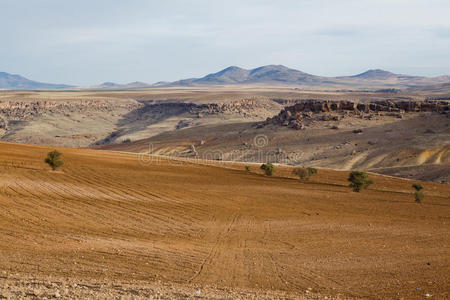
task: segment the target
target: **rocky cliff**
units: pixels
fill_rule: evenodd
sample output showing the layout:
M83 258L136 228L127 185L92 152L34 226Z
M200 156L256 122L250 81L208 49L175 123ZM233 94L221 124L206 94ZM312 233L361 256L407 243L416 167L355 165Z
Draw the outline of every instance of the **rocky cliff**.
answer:
M354 115L363 117L369 120L380 114L402 118L404 113L423 112L429 112L446 113L449 117L450 105L450 101L393 101L387 100L372 102L360 103L349 101L326 101L309 100L299 102L291 106L288 106L281 110L279 114L273 118L269 118L263 123L257 125L259 128L269 124L279 124L283 126L288 126L295 129L305 129L306 119L316 119L326 121L334 120L337 121L346 116ZM322 114L318 118L316 114Z

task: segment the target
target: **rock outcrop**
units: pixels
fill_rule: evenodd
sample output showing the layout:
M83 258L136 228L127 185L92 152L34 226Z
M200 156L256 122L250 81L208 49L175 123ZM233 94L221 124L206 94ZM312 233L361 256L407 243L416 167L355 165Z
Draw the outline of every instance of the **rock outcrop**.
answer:
M376 114L385 113L385 115L392 116L399 118L403 118L403 113L420 112L429 112L448 113L450 109L450 101L394 101L386 100L373 102L359 103L348 101L330 101L306 100L284 108L280 112L277 116L267 119L262 125L273 124L278 124L296 129L303 129L306 127L302 123L304 120L313 118L314 114L322 114L317 120L326 121L338 121L345 116L354 115L359 115L369 120L373 120ZM365 116L362 114L370 114Z
M107 112L112 112L119 108L124 108L130 111L138 108L142 106L142 104L135 102L108 101L100 100L73 100L71 101L36 101L26 102L10 101L0 102L0 115L6 120L13 120L26 121L47 113L61 113L68 114L76 112L94 111Z

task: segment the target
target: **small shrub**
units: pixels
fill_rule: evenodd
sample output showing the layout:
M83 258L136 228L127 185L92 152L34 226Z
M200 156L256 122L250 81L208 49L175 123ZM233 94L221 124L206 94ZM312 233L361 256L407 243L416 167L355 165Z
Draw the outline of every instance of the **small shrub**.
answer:
M414 194L415 198L415 202L417 203L421 203L424 197L424 195L422 191L421 191L423 188L424 187L419 184L416 184L416 183L411 186L417 191Z
M262 164L260 168L264 171L267 176L272 176L274 172L274 166L270 163L266 163L268 164Z
M421 191L423 188L420 184L416 184L416 183L411 186L417 191Z
M415 202L417 203L421 203L422 199L423 201L424 195L421 191L416 191L414 194L415 198Z
M293 174L297 175L300 179L301 181L305 181L309 179L309 177L313 175L318 173L318 171L316 168L308 167L299 167L301 168L296 168L293 170Z
M249 172L250 172L250 166L246 165L245 168L246 171Z
M56 150L50 152L48 152L47 156L44 161L53 169L51 170L56 170L57 168L62 166L64 164L61 160L61 155L63 154Z
M372 180L368 179L368 174L364 172L356 171L352 171L349 176L348 181L352 182L348 185L352 188L354 192L359 192L363 189L367 189L369 185L370 185L374 183Z
M318 173L318 170L317 169L312 167L308 167L307 169L310 175L311 176Z
M129 138L125 139L121 142L124 143L130 143L131 141L131 139Z

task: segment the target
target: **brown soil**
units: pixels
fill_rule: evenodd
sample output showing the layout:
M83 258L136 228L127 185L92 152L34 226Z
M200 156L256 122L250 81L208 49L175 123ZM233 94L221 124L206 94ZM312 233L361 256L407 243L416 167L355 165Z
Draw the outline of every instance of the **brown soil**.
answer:
M428 294L437 299L449 298L448 286L450 270L449 240L450 186L423 182L425 197L422 204L414 203L411 181L371 174L376 184L361 193L352 193L345 180L349 173L323 169L307 183L301 183L291 175L291 167L277 166L274 178L263 176L256 164L246 173L242 164L225 164L221 167L153 157L139 160L137 155L93 150L61 149L65 165L57 172L51 172L42 160L51 148L2 143L0 149L0 267L0 291L8 297L36 297L29 289L38 289L40 294L50 297L57 292L63 297L110 298L128 295L145 298L161 294L161 298L203 297L208 298L365 298L423 298ZM90 285L86 291L74 283Z

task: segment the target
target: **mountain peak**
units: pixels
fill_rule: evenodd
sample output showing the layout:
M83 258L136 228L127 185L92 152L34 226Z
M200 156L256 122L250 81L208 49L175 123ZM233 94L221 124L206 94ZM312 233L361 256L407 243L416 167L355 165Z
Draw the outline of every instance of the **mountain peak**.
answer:
M216 73L213 73L209 74L203 78L194 81L196 81L201 80L207 82L223 84L228 84L237 83L243 81L248 77L249 71L236 66L230 66Z
M230 66L222 70L222 72L227 71L235 71L244 70L244 69L237 66Z
M386 79L397 76L394 73L380 69L372 69L362 73L352 76L353 77L376 80L379 79Z

